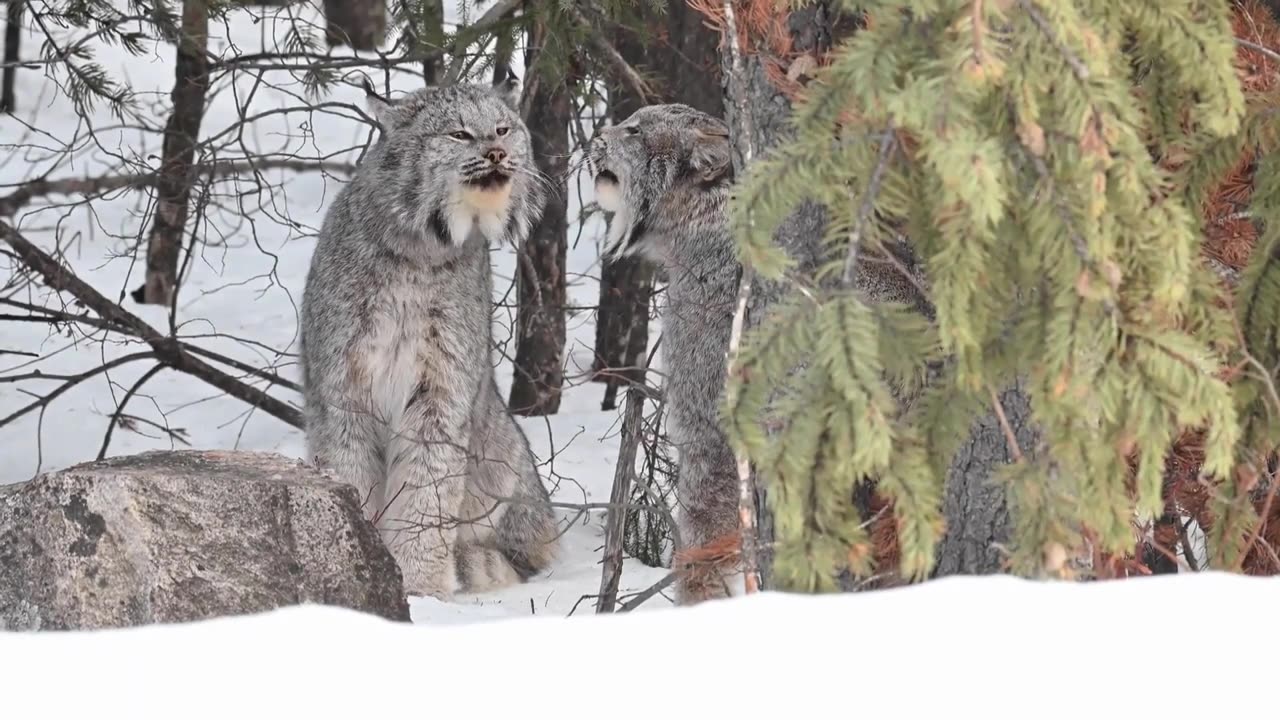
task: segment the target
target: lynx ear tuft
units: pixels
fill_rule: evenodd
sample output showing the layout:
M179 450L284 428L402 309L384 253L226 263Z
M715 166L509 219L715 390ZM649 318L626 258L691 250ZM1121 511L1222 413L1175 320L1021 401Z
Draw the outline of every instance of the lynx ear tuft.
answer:
M518 112L521 93L520 79L508 68L503 68L501 73L495 73L494 81L492 87L503 101L513 110Z
M365 93L365 101L366 107L375 120L385 126L385 118L388 112L394 105L391 100L379 94L374 88L366 76L362 81L362 87Z

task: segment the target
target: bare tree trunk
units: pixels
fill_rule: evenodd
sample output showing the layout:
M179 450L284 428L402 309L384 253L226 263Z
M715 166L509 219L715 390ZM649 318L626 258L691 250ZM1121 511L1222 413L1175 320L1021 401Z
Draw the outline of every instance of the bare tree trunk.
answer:
M148 243L145 285L134 291L133 298L140 303L166 305L171 303L177 288L178 259L188 212L188 203L195 175L193 168L209 81L209 69L207 52L208 10L206 0L185 0L176 50L175 82L171 94L173 109L166 125L157 190L157 208Z
M16 108L14 89L16 74L18 70L19 51L21 35L21 19L23 4L23 0L7 0L6 28L3 57L4 68L3 76L0 80L0 112L14 113Z
M387 28L387 9L385 0L324 0L324 12L326 20L326 40L329 47L349 46L356 50L374 50L383 42Z
M684 0L668 0L665 14L666 46L651 54L654 68L660 75L667 102L683 103L716 117L722 117L725 111L722 75L719 52L720 36L705 24L705 18Z
M508 404L513 413L530 416L555 414L559 408L563 374L562 360L566 339L565 312L567 289L565 269L568 230L567 207L567 173L570 148L569 127L573 113L571 94L574 80L544 64L537 64L537 55L549 38L549 28L539 20L531 30L530 47L526 64L531 79L525 93L532 93L524 104L528 109L526 123L532 135L535 160L538 170L554 189L547 195L542 218L520 249L516 271L519 303L516 320L517 345L513 381Z
M616 409L617 388L635 382L644 382L644 357L648 343L649 310L654 280L654 269L651 263L636 256L614 260L603 260L596 325L592 380L606 384L602 410ZM619 123L646 103L632 91L629 85L617 78L612 78L609 87L609 115L613 123ZM617 31L613 39L614 45L626 61L634 67L641 67L647 59L644 43L629 32ZM646 21L652 21L644 7L636 7Z

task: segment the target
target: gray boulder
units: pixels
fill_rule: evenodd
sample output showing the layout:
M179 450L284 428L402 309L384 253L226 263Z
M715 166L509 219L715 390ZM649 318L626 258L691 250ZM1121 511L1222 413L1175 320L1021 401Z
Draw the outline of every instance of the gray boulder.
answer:
M189 621L258 612L305 602L341 606L399 621L410 620L400 569L363 513L355 489L310 465L275 454L210 451L148 452L75 466L0 491L0 630L94 629Z

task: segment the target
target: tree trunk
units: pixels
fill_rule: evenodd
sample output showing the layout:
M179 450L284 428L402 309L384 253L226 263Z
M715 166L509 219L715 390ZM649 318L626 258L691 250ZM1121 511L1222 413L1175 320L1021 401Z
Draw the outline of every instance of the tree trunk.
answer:
M654 280L654 268L648 261L635 257L603 261L596 324L592 380L606 384L602 410L616 409L618 387L635 382L645 382L644 374L641 370L648 345L649 310ZM627 84L613 77L609 84L609 117L613 123L620 123L645 104L644 100L631 91ZM647 54L644 42L631 32L620 30L614 33L613 43L625 60L634 67L644 66ZM655 22L645 8L636 7L646 24Z
M400 22L404 27L410 53L423 53L442 48L444 41L444 13L442 0L399 0L397 11ZM445 72L443 56L435 56L423 62L423 74L425 86L434 86L440 82Z
M0 112L12 113L16 111L15 94L14 90L16 74L18 70L19 51L21 35L21 19L23 4L23 0L7 0L6 28L3 57L4 66L2 79L0 79Z
M619 30L613 39L614 45L628 63L657 76L664 102L680 102L717 117L725 113L718 55L719 36L704 23L704 18L684 0L668 0L665 14L660 18L640 5L632 10L641 15L641 21L661 39L656 43L632 30ZM647 261L630 258L603 262L596 330L592 381L607 384L602 409L615 409L617 388L621 385L644 380L636 369L642 366L647 347L650 303L654 282L654 268ZM614 81L609 89L610 115L614 122L620 122L646 103L631 93L625 83Z
M209 81L209 69L207 53L208 9L206 0L185 0L176 50L175 82L171 94L173 108L165 129L160 170L158 174L156 215L149 235L145 284L133 292L134 299L140 303L166 305L171 303L177 288L178 259L188 212L188 203L195 176L193 167Z
M716 117L723 117L725 110L719 53L720 36L706 25L704 17L690 6L687 0L668 0L665 16L665 47L653 54L653 68L660 76L667 102L683 103Z
M530 31L530 46L526 62L531 80L525 92L531 92L526 123L530 130L537 169L555 188L546 196L543 217L520 248L516 271L519 303L516 320L517 347L509 406L513 413L530 416L555 414L559 408L563 374L562 358L566 340L565 311L567 293L565 267L568 231L567 208L567 174L570 149L569 124L572 120L571 89L574 81L548 63L537 64L537 54L548 40L549 28L539 20Z
M751 142L757 156L794 135L788 125L792 109L791 100L767 77L765 65L768 59L759 54L765 50L765 42L753 28L748 28L754 47L744 58L745 72L743 86L750 112ZM826 221L825 209L820 205L806 202L798 207L776 233L775 241L795 259L797 273L813 274L821 262L821 240ZM819 2L791 11L785 21L794 52L821 55L830 49L833 21L826 2ZM772 572L774 529L772 514L769 510L766 483L756 482L757 560L761 589L773 589ZM783 297L787 286L783 283L769 282L756 278L745 323L748 331L760 324L772 305ZM734 102L724 101L726 119L735 134L744 126ZM729 52L721 50L721 72L726 82L732 67ZM743 157L735 157L735 167L743 167ZM725 97L731 90L728 83L723 81ZM736 155L741 144L736 142L731 145Z
M988 481L999 466L1013 461L1006 436L993 410L976 421L971 428L969 437L953 458L946 479L944 510L947 531L938 549L933 576L994 574L1002 571L1003 556L996 546L1008 544L1012 523L1003 488ZM999 396L1004 413L1023 453L1030 459L1039 437L1030 423L1031 411L1028 398L1018 385L1013 385Z
M385 0L324 0L324 12L326 20L326 38L329 48L347 45L356 50L365 51L374 50L383 42L387 28L387 9Z

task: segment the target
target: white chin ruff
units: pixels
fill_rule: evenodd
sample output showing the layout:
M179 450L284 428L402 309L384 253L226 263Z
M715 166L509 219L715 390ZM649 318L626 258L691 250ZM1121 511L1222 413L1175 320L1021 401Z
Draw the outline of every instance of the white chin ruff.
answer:
M621 190L617 182L610 179L601 177L595 178L595 190L598 204L604 211L614 213L618 212L622 205L622 199Z

